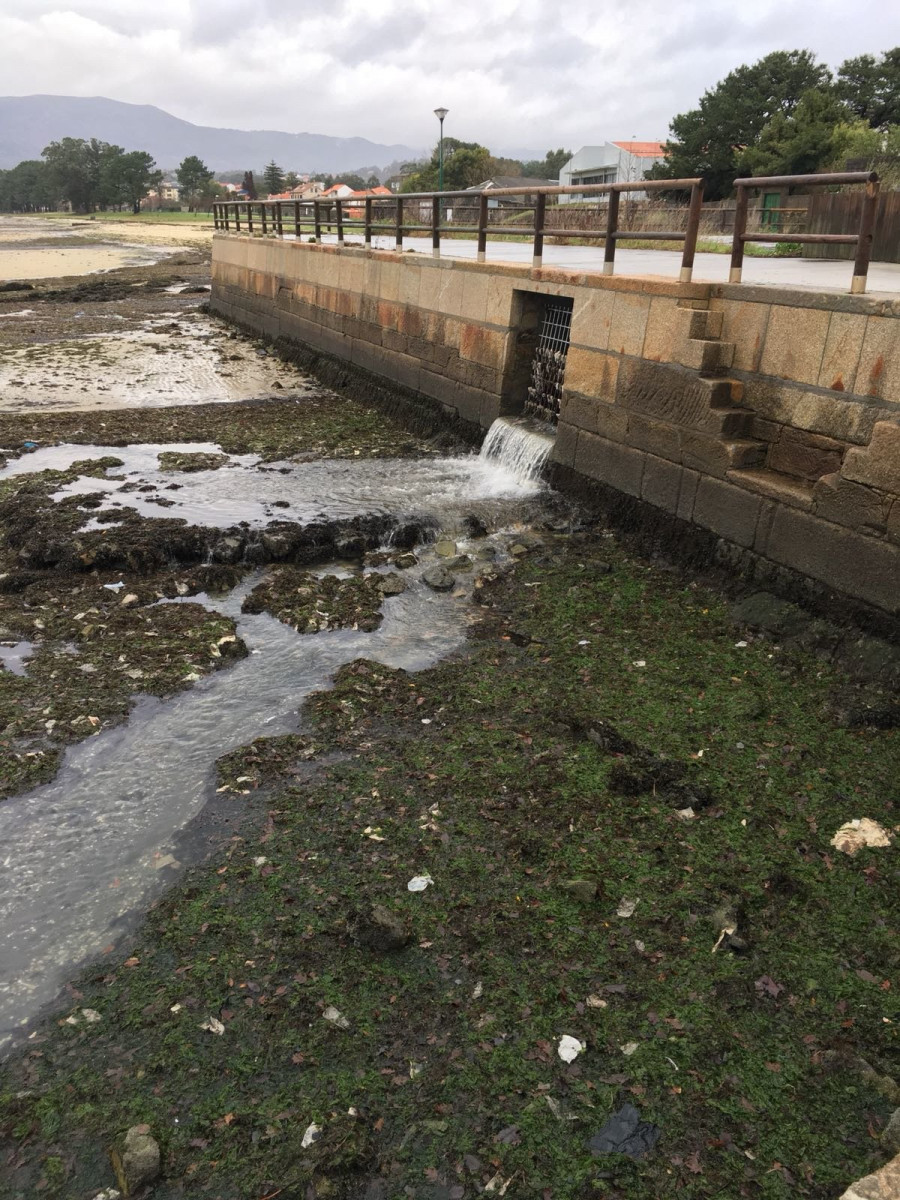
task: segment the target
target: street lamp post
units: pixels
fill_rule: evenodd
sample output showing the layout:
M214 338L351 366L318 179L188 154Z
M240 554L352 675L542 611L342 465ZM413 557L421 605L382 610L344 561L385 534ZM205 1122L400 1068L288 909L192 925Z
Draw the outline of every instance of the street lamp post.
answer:
M440 125L439 156L439 191L443 192L443 168L444 164L443 145L443 124L449 110L443 107L439 107L434 110L435 115L438 117Z

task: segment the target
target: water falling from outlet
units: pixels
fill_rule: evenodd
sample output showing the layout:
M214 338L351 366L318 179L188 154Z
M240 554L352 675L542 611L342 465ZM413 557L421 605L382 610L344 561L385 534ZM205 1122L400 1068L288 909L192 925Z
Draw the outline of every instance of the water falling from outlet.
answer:
M536 481L541 477L554 443L554 436L550 427L526 418L499 417L491 425L481 449L480 458L486 462L495 462L522 482Z

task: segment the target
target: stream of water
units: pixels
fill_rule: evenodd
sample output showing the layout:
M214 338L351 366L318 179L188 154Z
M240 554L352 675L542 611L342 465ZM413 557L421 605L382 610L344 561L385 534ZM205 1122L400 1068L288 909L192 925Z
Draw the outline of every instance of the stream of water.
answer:
M199 601L234 618L251 655L169 700L140 699L126 724L70 747L54 782L0 804L0 1049L55 996L77 965L115 941L118 922L143 907L171 881L176 836L196 817L213 794L215 759L255 738L299 729L298 708L309 694L326 686L341 665L363 656L412 671L428 667L461 645L472 613L466 595L435 594L421 582L421 573L435 559L424 549L418 567L406 573L408 591L385 601L383 625L375 632L339 631L303 636L269 616L241 614L241 601L260 577L248 578L222 602L200 596ZM460 512L492 512L492 530L510 525L514 505L541 493L539 473L523 451L523 426L504 419L504 426L480 457L435 460L289 463L289 474L272 473L262 480L290 490L293 520L311 509L333 515L364 511L397 511L398 504L429 514L445 528L453 528ZM230 485L206 506L199 486L178 515L234 520L236 511L263 524L258 470L243 458L234 469L202 473L210 484L224 478ZM41 451L10 464L5 473L63 465L106 449L80 446ZM153 475L158 447L110 448L138 473ZM535 463L545 461L552 439L538 432L530 449Z

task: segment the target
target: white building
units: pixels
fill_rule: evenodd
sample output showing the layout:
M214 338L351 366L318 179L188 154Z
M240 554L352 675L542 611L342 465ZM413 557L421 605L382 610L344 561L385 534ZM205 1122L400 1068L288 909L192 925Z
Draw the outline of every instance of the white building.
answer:
M641 180L654 164L664 160L664 146L658 142L634 141L615 141L593 146L584 146L561 168L558 185L567 187L582 184L605 184L617 182L635 182ZM559 196L560 203L578 202L581 197L575 194ZM644 198L645 192L636 192L631 194L635 198Z

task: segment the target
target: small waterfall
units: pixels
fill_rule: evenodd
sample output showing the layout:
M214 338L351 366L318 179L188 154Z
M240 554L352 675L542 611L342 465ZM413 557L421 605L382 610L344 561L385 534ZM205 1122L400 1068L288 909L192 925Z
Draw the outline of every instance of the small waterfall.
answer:
M538 481L554 444L554 436L551 427L525 418L498 417L491 426L480 451L480 460L501 466L524 482Z

